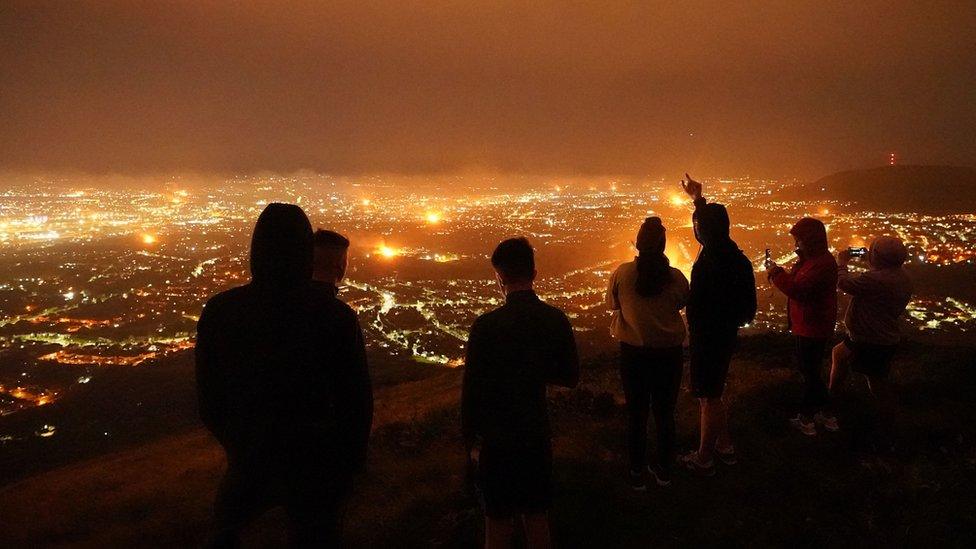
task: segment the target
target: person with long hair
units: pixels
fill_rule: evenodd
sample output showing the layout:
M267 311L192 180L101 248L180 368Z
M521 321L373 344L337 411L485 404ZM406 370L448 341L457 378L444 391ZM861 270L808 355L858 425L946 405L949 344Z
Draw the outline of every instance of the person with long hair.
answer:
M683 361L682 345L687 333L680 312L688 299L689 283L679 269L671 267L665 253L666 231L659 217L647 217L640 228L635 243L638 253L636 258L619 266L610 278L606 298L608 307L612 310L611 334L620 344L620 372L625 396L628 419L628 440L630 471L629 481L634 491L646 490L645 469L659 486L670 486L672 465L675 458L675 426L674 411L682 375ZM653 412L657 437L657 455L652 466L647 464L647 432L649 409Z

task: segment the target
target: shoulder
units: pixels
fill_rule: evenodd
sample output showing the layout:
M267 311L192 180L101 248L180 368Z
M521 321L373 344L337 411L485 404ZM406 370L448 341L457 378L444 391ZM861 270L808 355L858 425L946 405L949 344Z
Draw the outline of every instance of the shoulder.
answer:
M670 274L673 281L680 283L687 283L687 279L682 271L674 267L670 267Z
M556 307L540 301L542 306L542 310L548 319L557 324L571 325L569 319L565 312Z
M219 293L213 296L205 303L201 315L201 319L205 316L212 317L228 313L239 307L246 306L246 302L249 301L251 292L248 285L242 285Z

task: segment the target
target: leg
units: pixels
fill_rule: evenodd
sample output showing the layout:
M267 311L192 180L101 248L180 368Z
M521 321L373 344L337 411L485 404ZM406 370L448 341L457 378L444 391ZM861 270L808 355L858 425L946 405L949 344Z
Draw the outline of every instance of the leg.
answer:
M628 419L628 443L631 471L642 471L646 463L647 429L650 401L650 389L647 378L651 365L643 363L640 351L632 346L621 345L621 375L625 396Z
M289 537L288 542L290 547L299 548L313 547L320 548L336 548L341 546L341 522L337 506L330 505L321 507L297 508L291 508L287 510L289 522Z
M526 541L526 546L530 549L548 549L551 545L549 518L547 513L535 513L531 514L523 515L523 524L525 529Z
M869 387L871 392L876 398L878 414L878 435L881 441L889 443L894 432L894 428L896 408L895 396L891 384L886 377L880 376L867 376Z
M836 395L841 391L849 373L850 363L852 356L852 352L843 341L834 346L831 353L831 366L829 386L829 390L832 395Z
M700 444L698 452L700 462L705 463L712 461L714 450L720 431L725 430L727 433L727 424L724 411L724 405L720 397L712 397L708 398L702 398L699 400L701 407L701 429Z
M716 434L713 448L720 448L724 450L732 448L733 444L729 430L728 411L726 406L722 397L717 398L715 425L715 430Z
M681 381L683 361L682 351L680 347L673 349L664 349L659 363L653 366L653 374L651 386L651 404L654 415L657 435L657 464L663 474L668 474L671 470L675 455L675 421L674 412Z
M214 506L214 516L212 528L207 544L210 548L233 548L240 547L239 532L270 506L262 483L265 479L261 473L250 471L239 471L233 467L229 467L219 487Z
M802 337L796 337L796 350L798 365L804 380L805 388L801 408L801 415L804 421L809 422L815 412L820 411L826 403L827 397L827 389L821 374L821 367L824 349L826 345L826 339L818 339Z
M485 535L486 539L485 544L486 549L506 549L511 547L514 530L513 520L510 518L493 518L485 516Z

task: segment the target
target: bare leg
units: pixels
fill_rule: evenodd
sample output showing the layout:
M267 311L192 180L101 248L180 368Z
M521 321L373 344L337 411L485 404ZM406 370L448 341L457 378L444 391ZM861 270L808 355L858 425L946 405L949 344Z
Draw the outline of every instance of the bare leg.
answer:
M720 398L705 398L699 399L701 410L700 429L701 427L700 443L698 457L701 463L706 463L712 460L716 442L721 436L731 445L723 402Z
M486 531L485 536L486 539L485 544L486 549L506 549L511 547L514 530L513 520L509 518L503 519L493 519L486 516L485 523L485 527Z
M547 513L537 513L523 516L523 523L525 528L526 538L526 546L530 549L548 549L551 545L549 520Z
M733 445L729 429L728 418L728 412L723 399L719 396L716 403L716 437L714 447L725 450L731 448Z
M830 374L829 387L831 394L836 394L841 391L849 373L849 362L853 352L842 342L834 346L831 353L832 363Z

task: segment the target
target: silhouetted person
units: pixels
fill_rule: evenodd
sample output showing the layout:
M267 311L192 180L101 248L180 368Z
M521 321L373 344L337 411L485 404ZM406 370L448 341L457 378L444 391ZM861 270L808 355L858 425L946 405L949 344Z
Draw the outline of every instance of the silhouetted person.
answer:
M551 471L552 457L546 395L546 385L576 387L579 376L578 355L570 322L562 311L541 301L532 289L536 274L533 249L525 238L514 238L499 243L491 258L498 282L507 299L504 305L479 317L472 326L468 341L461 405L463 437L470 459L476 461L486 520L486 547L507 547L511 542L515 518L522 517L529 547L546 547L550 543L547 511L551 508Z
M830 389L834 394L841 390L849 370L862 374L868 379L870 389L877 399L882 436L889 437L894 411L894 400L889 380L890 364L901 340L900 318L904 313L911 298L913 285L903 266L909 254L900 239L893 237L879 237L872 242L866 258L870 270L861 274L851 274L847 268L852 255L846 249L839 254L838 288L852 297L844 319L845 339L833 348Z
M795 341L795 360L804 379L804 391L799 413L790 420L790 424L804 434L812 436L817 434L816 423L829 431L837 431L839 427L834 416L825 409L829 400L827 387L821 370L827 344L834 334L837 315L837 264L828 247L826 228L820 220L806 217L799 220L789 231L795 240L797 259L789 272L768 259L766 266L770 282L788 297L788 322Z
M321 285L312 285L312 229L303 211L295 205L269 204L261 214L254 229L250 253L251 283L215 295L205 306L197 327L196 372L201 418L226 451L228 467L216 497L212 546L236 546L240 530L269 507L284 505L290 521L290 544L297 546L334 546L339 545L341 508L350 491L353 476L364 464L372 416L372 397L361 331L355 313Z
M630 458L630 482L633 489L640 491L646 490L644 475L645 467L659 486L670 486L672 466L675 459L675 426L674 411L682 376L683 358L682 346L687 333L680 312L688 300L689 283L680 270L671 267L665 254L666 232L659 217L648 217L640 227L635 244L639 254L634 260L620 265L611 276L607 293L607 305L613 312L611 331L620 344L621 375L628 414L628 442ZM648 409L653 409L657 435L657 458L653 466L646 465Z
M695 209L693 220L695 235L702 247L692 269L687 313L690 351L690 377L693 394L700 402L700 444L698 449L682 456L680 461L696 475L709 476L714 475L714 456L729 465L736 463L736 457L728 426L727 410L722 398L731 359L737 346L738 329L754 319L757 305L753 266L730 237L730 223L727 209L722 204L708 203L702 195L702 185L685 174L688 181L682 183L683 189L694 199Z
M338 293L338 287L344 277L348 264L348 250L350 242L346 237L333 231L320 229L313 234L313 273L312 277L314 281L326 285L336 296Z

